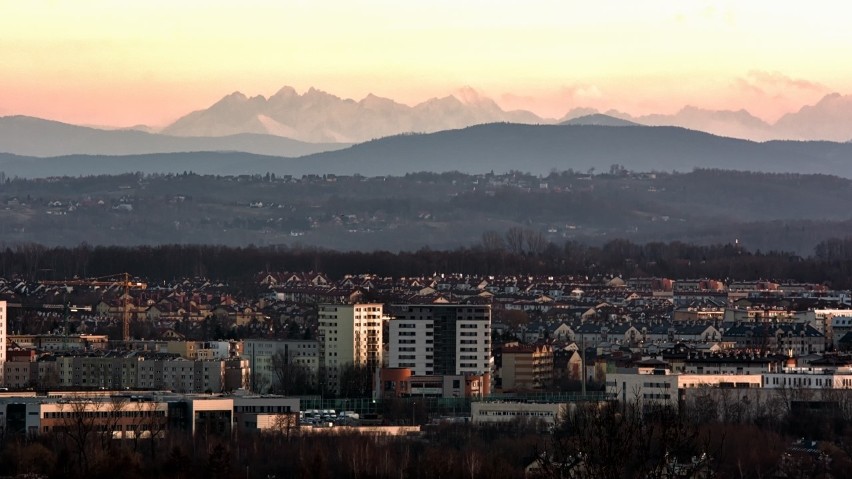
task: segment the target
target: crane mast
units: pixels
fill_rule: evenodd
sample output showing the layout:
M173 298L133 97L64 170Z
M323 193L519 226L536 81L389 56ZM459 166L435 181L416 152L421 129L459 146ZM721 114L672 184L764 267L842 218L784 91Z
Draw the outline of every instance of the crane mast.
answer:
M130 288L147 289L147 284L143 282L132 281L130 274L125 272L120 274L88 279L78 279L59 281L41 281L40 283L46 285L85 286L101 286L110 287L118 285L122 288L122 297L123 301L122 310L122 338L125 342L131 340L130 331ZM117 278L111 280L109 278Z

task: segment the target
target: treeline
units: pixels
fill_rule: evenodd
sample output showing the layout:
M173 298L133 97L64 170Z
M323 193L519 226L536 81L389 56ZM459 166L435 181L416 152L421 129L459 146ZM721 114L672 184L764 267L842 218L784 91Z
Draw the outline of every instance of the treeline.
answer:
M852 238L827 240L817 245L814 255L805 258L783 251L749 251L735 244L703 246L679 242L638 244L617 239L596 247L571 241L559 245L545 240L540 233L513 228L503 234L486 231L480 244L449 250L440 250L348 252L300 246L229 247L212 245L106 246L47 247L35 244L20 244L0 249L0 276L40 280L106 276L126 271L150 281L163 281L194 276L203 276L250 288L255 275L264 271L318 271L338 279L347 274L368 273L394 277L454 273L489 275L512 275L521 274L642 277L655 276L677 279L707 277L738 281L764 279L785 280L827 284L834 288L852 289Z
M814 478L847 477L852 461L850 417L843 401L819 410L788 410L776 417L760 411L753 418L743 415L703 416L700 410L609 402L572 405L553 428L541 422L520 420L487 426L452 423L425 427L419 437L362 435L333 428L301 434L284 419L264 435L240 430L230 433L201 429L193 436L187 432L153 430L150 435L121 440L113 439L111 432L84 418L68 420L66 425L36 436L8 434L0 442L0 471L13 477L124 478L160 477L165 478L290 478L491 478L660 479L678 477L733 477L744 478L783 477ZM795 439L807 439L794 448Z
M170 433L161 439L115 440L96 430L87 430L85 436L74 430L43 434L36 438L7 437L0 448L0 474L15 477L115 478L246 478L312 478L319 479L342 478L516 478L523 477L524 464L542 437L537 430L519 430L515 428L476 428L449 425L432 430L420 438L381 436L327 430L323 433L299 433L285 428L266 434L236 432L232 435Z

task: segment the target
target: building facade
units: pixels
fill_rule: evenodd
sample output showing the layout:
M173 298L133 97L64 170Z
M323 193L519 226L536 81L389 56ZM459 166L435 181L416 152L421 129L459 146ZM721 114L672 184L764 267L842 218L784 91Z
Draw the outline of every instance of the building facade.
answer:
M410 368L414 375L472 375L491 374L494 364L491 341L491 310L489 305L406 305L395 307L395 317L389 322L388 366L392 368Z
M536 403L479 401L471 403L471 414L473 424L480 424L510 422L520 420L540 421L552 425L565 416L569 410L567 403Z
M8 310L6 301L0 301L0 384L6 384L3 375L4 374L7 351L7 314Z
M275 390L278 379L278 374L275 370L273 357L277 354L281 354L286 360L305 368L311 378L316 378L319 372L320 362L320 343L316 340L282 340L248 339L243 342L243 357L249 360L252 373L250 389L257 392L264 392Z
M488 374L478 375L425 375L421 376L413 375L409 368L382 368L375 376L374 399L385 399L419 397L442 398L480 398L487 397L490 393L490 386L491 380Z
M545 345L520 345L504 348L502 354L502 367L501 372L503 390L518 390L541 389L551 386L554 380L554 354L551 346Z
M327 389L337 393L340 388L340 377L343 370L349 366L367 367L374 369L382 365L383 339L383 304L371 304L357 303L352 305L338 304L322 304L318 306L318 318L319 322L318 333L320 345L320 369Z

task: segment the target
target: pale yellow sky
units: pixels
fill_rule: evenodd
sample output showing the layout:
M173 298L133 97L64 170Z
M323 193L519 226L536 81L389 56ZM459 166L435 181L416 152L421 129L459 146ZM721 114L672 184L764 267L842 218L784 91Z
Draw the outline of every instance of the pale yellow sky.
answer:
M543 116L558 117L575 107L615 108L632 114L671 113L687 104L711 109L745 108L769 121L817 100L829 92L852 93L852 28L848 27L852 6L847 2L812 2L643 0L418 1L215 1L0 0L0 115L25 114L75 123L112 125L165 124L190 111L206 107L233 90L268 96L287 84L301 92L312 86L343 97L359 99L371 93L411 104L470 85L507 108L527 108Z

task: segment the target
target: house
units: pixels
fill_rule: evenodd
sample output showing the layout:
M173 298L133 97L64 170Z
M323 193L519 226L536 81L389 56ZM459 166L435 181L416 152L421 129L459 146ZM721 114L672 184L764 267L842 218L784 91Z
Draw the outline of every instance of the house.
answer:
M550 334L550 338L556 340L563 340L574 341L575 333L567 323L561 322L559 325L551 329Z
M705 323L700 323L696 324L675 324L672 328L673 332L672 339L676 341L692 341L697 342L716 341L720 340L722 336L718 329L712 325Z

